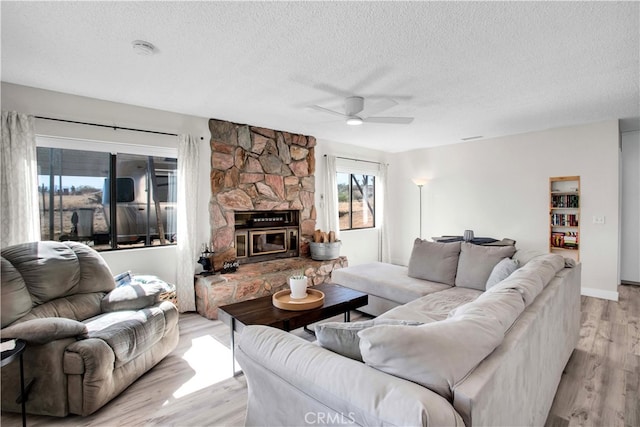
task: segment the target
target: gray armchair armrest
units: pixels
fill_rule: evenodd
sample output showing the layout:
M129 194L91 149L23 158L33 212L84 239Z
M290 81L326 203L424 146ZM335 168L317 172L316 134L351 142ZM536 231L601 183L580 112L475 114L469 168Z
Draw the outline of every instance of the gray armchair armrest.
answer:
M82 323L72 319L53 317L42 318L29 320L8 326L0 331L0 337L3 339L21 339L32 344L45 344L59 339L68 338L74 338L81 339L86 338L88 333L86 325Z
M249 326L244 328L238 343L237 358L247 377L249 396L246 425L301 425L317 423L321 417L330 424L389 425L433 425L464 426L462 419L447 400L435 393L419 385L384 373L359 362L339 355L280 330L262 326Z

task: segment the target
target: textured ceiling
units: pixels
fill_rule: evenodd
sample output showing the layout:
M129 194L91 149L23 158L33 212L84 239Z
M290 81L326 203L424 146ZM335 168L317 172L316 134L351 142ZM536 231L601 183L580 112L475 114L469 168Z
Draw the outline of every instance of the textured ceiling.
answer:
M639 3L633 2L137 2L1 2L2 81L203 117L211 117L313 135L319 138L393 152L458 142L472 136L492 137L610 119L639 117ZM307 108L314 104L340 110L343 98L352 94L371 99L382 96L394 98L399 104L380 115L416 117L411 125L366 124L352 128L332 116ZM130 43L139 38L157 45L158 53L152 56L135 55Z

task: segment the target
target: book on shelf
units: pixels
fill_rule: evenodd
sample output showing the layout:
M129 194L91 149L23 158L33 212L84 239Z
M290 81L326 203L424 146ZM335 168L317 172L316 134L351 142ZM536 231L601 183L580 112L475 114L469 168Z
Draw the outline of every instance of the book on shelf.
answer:
M551 213L551 225L555 226L576 227L578 226L578 216L579 215L575 214Z
M551 232L551 246L558 248L577 249L579 244L578 239L578 232Z
M552 208L579 208L579 195L575 194L553 194L551 200L551 204Z

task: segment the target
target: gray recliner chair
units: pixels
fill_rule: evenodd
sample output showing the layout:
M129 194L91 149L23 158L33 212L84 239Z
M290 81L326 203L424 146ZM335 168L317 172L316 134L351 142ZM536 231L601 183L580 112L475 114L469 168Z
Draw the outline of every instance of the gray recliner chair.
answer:
M25 377L34 381L25 406L28 413L58 416L65 416L70 413L88 415L102 407L160 361L177 346L179 336L177 308L170 302L157 300L162 290L158 285L116 287L111 271L98 253L87 246L79 243L43 241L12 246L1 251L1 338L21 338L28 343L23 356ZM4 367L1 378L1 410L20 412L21 408L15 399L20 389L19 369Z

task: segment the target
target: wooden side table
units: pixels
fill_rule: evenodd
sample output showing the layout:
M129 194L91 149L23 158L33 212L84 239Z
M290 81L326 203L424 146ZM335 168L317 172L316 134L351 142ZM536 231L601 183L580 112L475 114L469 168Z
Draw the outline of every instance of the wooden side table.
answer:
M23 358L23 354L26 348L26 342L16 338L14 348L1 352L1 362L0 367L4 367L12 362L17 358L19 358L20 380L20 393L19 400L21 404L22 422L23 427L26 427L26 410L25 406L26 402L25 387L24 373ZM10 340L3 340L3 342L8 341L12 341Z

